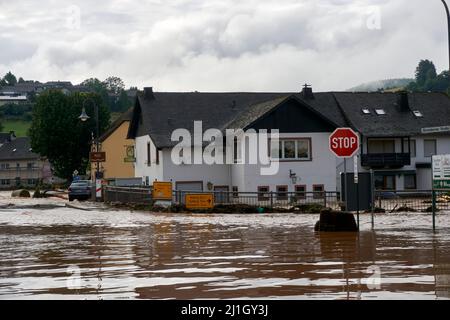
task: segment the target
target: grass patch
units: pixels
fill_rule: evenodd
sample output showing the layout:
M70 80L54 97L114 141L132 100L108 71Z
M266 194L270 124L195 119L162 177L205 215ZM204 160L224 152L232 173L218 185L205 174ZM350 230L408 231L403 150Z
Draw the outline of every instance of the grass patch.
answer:
M3 119L2 118L1 123L3 127L3 132L7 132L14 131L17 137L23 137L27 136L27 132L30 126L31 126L31 122L21 120Z

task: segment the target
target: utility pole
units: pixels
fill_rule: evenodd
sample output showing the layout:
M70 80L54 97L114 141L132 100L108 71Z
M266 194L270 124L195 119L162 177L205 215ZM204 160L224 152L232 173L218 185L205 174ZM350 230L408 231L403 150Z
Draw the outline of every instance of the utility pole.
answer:
M448 41L448 45L449 57L448 55L449 60L449 64L448 66L450 71L450 13L449 8L445 0L441 0L445 8L447 16L447 23Z

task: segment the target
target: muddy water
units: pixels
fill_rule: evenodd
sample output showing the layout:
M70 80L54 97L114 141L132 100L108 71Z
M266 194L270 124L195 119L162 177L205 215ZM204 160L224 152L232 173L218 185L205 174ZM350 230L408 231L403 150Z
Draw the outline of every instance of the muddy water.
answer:
M450 293L450 214L439 214L437 221L440 231L434 235L430 229L431 217L427 214L376 215L375 231L371 231L370 216L361 216L362 228L361 234L314 234L313 228L317 215L161 215L123 211L113 211L100 207L92 211L82 211L64 207L64 200L53 200L27 200L42 203L52 201L56 208L51 209L3 207L0 211L0 299L79 299L218 298L339 299L429 299L448 298ZM0 197L2 204L12 201Z

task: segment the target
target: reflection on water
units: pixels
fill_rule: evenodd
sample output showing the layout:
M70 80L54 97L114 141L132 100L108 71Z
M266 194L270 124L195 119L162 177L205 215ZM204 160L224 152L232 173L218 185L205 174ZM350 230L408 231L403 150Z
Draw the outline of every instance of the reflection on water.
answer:
M313 228L317 215L220 215L208 216L156 215L118 211L103 211L87 212L63 208L51 210L0 210L0 299L18 298L99 299L126 298L246 298L323 299L366 299L383 298L406 299L425 299L448 298L450 290L450 235L447 216L440 215L440 232L433 235L428 224L429 217L422 214L397 216L382 215L377 217L375 231L370 231L370 217L362 215L362 230L359 235L350 233L314 233Z

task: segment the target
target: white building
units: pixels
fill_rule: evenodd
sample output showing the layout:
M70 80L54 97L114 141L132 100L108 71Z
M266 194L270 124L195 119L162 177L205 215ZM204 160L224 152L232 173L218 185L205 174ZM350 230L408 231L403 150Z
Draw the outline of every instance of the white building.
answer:
M146 87L137 97L128 137L135 140L136 161L135 166L135 177L141 177L144 183L150 184L154 181L172 181L177 190L232 191L248 192L287 191L335 191L340 189L339 173L343 170L343 161L335 157L328 149L328 137L338 127L351 127L360 134L361 142L359 167L362 173L374 169L377 187L384 189L431 189L430 163L432 154L450 153L450 133L432 134L422 134L422 128L450 125L450 101L447 96L437 93L408 94L394 93L313 93L310 87L298 93L158 93ZM194 164L188 159L181 164L174 163L171 150L179 143L170 139L175 129L185 129L193 135L195 121L202 121L203 133L208 129L217 129L225 134L226 129L261 130L280 130L280 152L278 156L268 150L271 161L279 163L279 169L275 175L261 175L262 164L249 164L234 150L240 150L242 142L239 138L236 147L225 148L227 154L234 152L235 161L227 164ZM353 167L352 162L348 162L349 173ZM195 150L204 150L205 143ZM247 146L243 152L250 153Z

